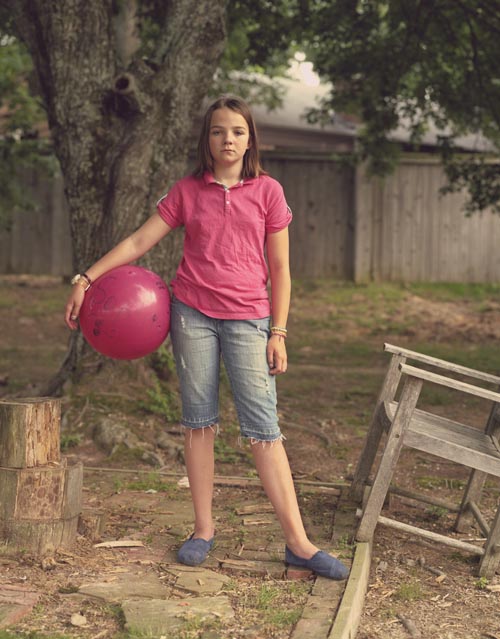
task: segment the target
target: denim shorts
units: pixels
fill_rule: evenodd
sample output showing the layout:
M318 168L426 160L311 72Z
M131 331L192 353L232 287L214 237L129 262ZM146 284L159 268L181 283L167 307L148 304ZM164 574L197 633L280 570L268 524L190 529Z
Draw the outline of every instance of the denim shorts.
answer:
M182 426L194 429L217 425L219 421L219 378L221 356L228 375L239 420L241 436L256 441L274 441L282 438L278 424L276 386L275 376L270 375L266 352L271 318L244 320L232 320L211 318L184 304L174 297L172 301L170 332L182 398Z

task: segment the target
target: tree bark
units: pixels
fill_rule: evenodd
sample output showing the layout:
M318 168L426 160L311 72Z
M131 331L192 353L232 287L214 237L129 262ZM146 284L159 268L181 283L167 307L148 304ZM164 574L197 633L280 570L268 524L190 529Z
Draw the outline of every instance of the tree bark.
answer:
M139 226L154 210L156 201L184 173L191 142L192 123L207 92L224 46L224 0L164 0L153 4L155 14L154 51L149 41L148 58L142 56L137 35L138 3L133 0L66 0L60 3L41 0L7 0L13 14L17 30L32 55L40 89L46 108L55 151L61 165L69 208L75 272L82 272L104 253ZM143 264L169 279L180 258L182 234L175 231L143 258ZM72 339L65 363L49 388L53 393L68 374L78 372L83 350L80 339Z

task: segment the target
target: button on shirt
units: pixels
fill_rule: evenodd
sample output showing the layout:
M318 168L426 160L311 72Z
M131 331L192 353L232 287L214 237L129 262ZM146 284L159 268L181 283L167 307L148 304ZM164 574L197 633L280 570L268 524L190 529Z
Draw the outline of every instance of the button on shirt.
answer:
M157 207L159 214L170 227L185 226L183 257L171 284L174 295L182 302L211 317L222 319L255 319L270 316L270 305L267 290L268 271L265 256L265 243L267 234L277 232L287 227L292 217L281 186L277 181L268 176L248 178L229 188L217 182L209 172L201 178L189 176L177 182L167 194L159 200Z

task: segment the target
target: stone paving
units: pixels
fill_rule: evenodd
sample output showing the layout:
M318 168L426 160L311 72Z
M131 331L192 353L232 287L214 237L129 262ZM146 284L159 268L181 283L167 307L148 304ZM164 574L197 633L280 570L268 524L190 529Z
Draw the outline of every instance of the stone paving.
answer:
M252 489L241 508L230 514L235 525L223 528L216 536L216 543L204 565L194 568L176 563L175 549L190 530L192 511L187 489L184 498L168 503L164 496L151 491L116 494L105 500L106 510L116 515L128 511L132 503L141 516L136 522L130 517L130 529L122 531L121 538L143 540L143 546L120 548L95 548L104 557L117 558L111 562L103 561L102 573L80 584L75 595L121 606L126 623L125 628L140 636L169 639L176 637L184 625L195 620L202 625L210 619L224 623L233 620L235 613L224 589L233 577L253 575L259 578L273 577L277 579L308 579L312 577L309 571L285 567L283 561L284 549L278 524L262 491ZM336 582L318 577L313 584L301 617L290 634L290 639L328 639L345 587L345 582ZM332 523L328 538L318 538L316 529L312 534L314 540L326 550L343 549L342 559L348 563L351 550L345 541L354 531L355 511L342 497L341 490L331 497L337 502L337 511L324 514ZM38 593L0 588L0 628L9 626L33 608L38 598ZM220 518L228 506L223 493L217 500ZM234 534L234 526L246 533L244 543ZM162 543L155 543L157 530L163 530ZM171 597L167 582L175 584L175 597ZM218 635L208 632L203 635L210 639ZM102 537L109 540L109 526ZM221 486L219 493L232 490ZM257 633L246 636L262 639ZM308 530L315 525L309 522Z

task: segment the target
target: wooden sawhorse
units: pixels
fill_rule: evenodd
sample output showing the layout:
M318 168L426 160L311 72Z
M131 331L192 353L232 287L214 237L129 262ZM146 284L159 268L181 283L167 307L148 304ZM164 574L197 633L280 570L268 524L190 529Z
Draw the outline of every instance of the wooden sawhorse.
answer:
M500 377L478 371L385 343L384 350L393 355L375 409L362 453L355 472L350 493L358 501L362 500L383 434L388 433L381 459L368 497L364 505L356 537L358 541L371 541L377 523L389 526L481 556L478 575L491 578L500 563L500 505L490 526L477 507L487 474L500 477L500 393L459 380L448 375L453 373L500 387ZM465 532L473 516L486 539L484 547L432 532L380 516L403 445L464 465L471 469L468 483L455 521L455 530ZM440 385L492 401L492 408L484 430L415 408L424 383ZM408 360L445 371L441 375L407 363ZM399 397L396 402L398 387L403 386Z

